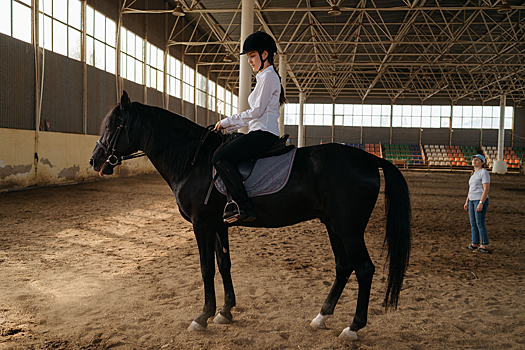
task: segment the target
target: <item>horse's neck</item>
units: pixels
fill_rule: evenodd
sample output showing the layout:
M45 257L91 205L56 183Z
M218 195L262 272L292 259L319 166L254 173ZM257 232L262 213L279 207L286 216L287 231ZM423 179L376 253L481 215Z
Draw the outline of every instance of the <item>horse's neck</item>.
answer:
M179 182L186 178L192 170L190 164L195 151L204 128L180 116L165 110L159 108L143 105L137 108L135 128L138 141L135 148L144 151L161 175L169 182Z

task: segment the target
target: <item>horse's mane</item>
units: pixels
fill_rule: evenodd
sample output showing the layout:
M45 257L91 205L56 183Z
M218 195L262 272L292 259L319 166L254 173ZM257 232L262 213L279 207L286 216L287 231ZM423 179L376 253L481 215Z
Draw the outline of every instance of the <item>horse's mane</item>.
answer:
M133 135L133 139L141 139L141 150L150 156L153 155L160 155L172 171L176 173L182 175L190 164L193 157L204 128L186 118L161 108L145 105L138 102L133 102L126 110L126 117L129 121L130 125L130 131ZM211 157L212 149L208 146L203 148L199 159Z

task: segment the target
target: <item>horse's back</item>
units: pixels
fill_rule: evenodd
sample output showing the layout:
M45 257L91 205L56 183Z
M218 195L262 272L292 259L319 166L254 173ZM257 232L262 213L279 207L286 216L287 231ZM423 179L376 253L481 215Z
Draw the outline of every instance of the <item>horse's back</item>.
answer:
M332 143L320 145L299 148L296 157L296 164L300 167L306 165L316 173L329 174L336 177L341 176L348 179L355 176L363 180L367 179L372 180L379 180L378 161L377 157L367 152L354 147Z

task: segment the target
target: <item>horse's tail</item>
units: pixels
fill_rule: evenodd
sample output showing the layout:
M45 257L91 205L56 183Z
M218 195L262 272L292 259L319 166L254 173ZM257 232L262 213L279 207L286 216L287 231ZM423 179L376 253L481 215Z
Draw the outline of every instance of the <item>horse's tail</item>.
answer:
M384 244L387 244L388 248L389 266L388 285L383 305L386 307L395 307L396 309L404 277L408 265L411 246L411 209L408 186L405 179L398 168L385 159L378 158L378 164L383 170L385 181L385 200L386 222L386 234Z

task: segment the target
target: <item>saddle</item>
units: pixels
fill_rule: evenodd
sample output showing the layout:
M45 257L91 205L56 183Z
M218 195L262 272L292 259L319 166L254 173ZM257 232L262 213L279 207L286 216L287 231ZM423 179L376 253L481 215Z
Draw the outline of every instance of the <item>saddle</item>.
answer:
M256 163L258 159L282 155L294 149L296 147L293 145L287 145L286 142L289 137L289 134L285 134L278 139L271 147L262 153L258 155L253 158L240 162L237 167L244 181L250 176ZM228 143L228 142L224 143L221 147ZM230 140L231 142L235 137Z
M251 174L258 159L282 155L295 149L295 145L287 145L286 142L289 138L289 134L285 134L278 139L272 146L260 154L250 159L240 162L237 166L244 182ZM242 133L233 133L227 135L219 134L223 137L223 142L217 150L224 146L236 138L243 135ZM208 135L213 130L213 126L209 126L201 138L201 139L193 160L192 165L194 164L201 146L204 142ZM215 183L218 177L218 173L216 173L212 180L206 197L204 203L206 205L208 201Z

